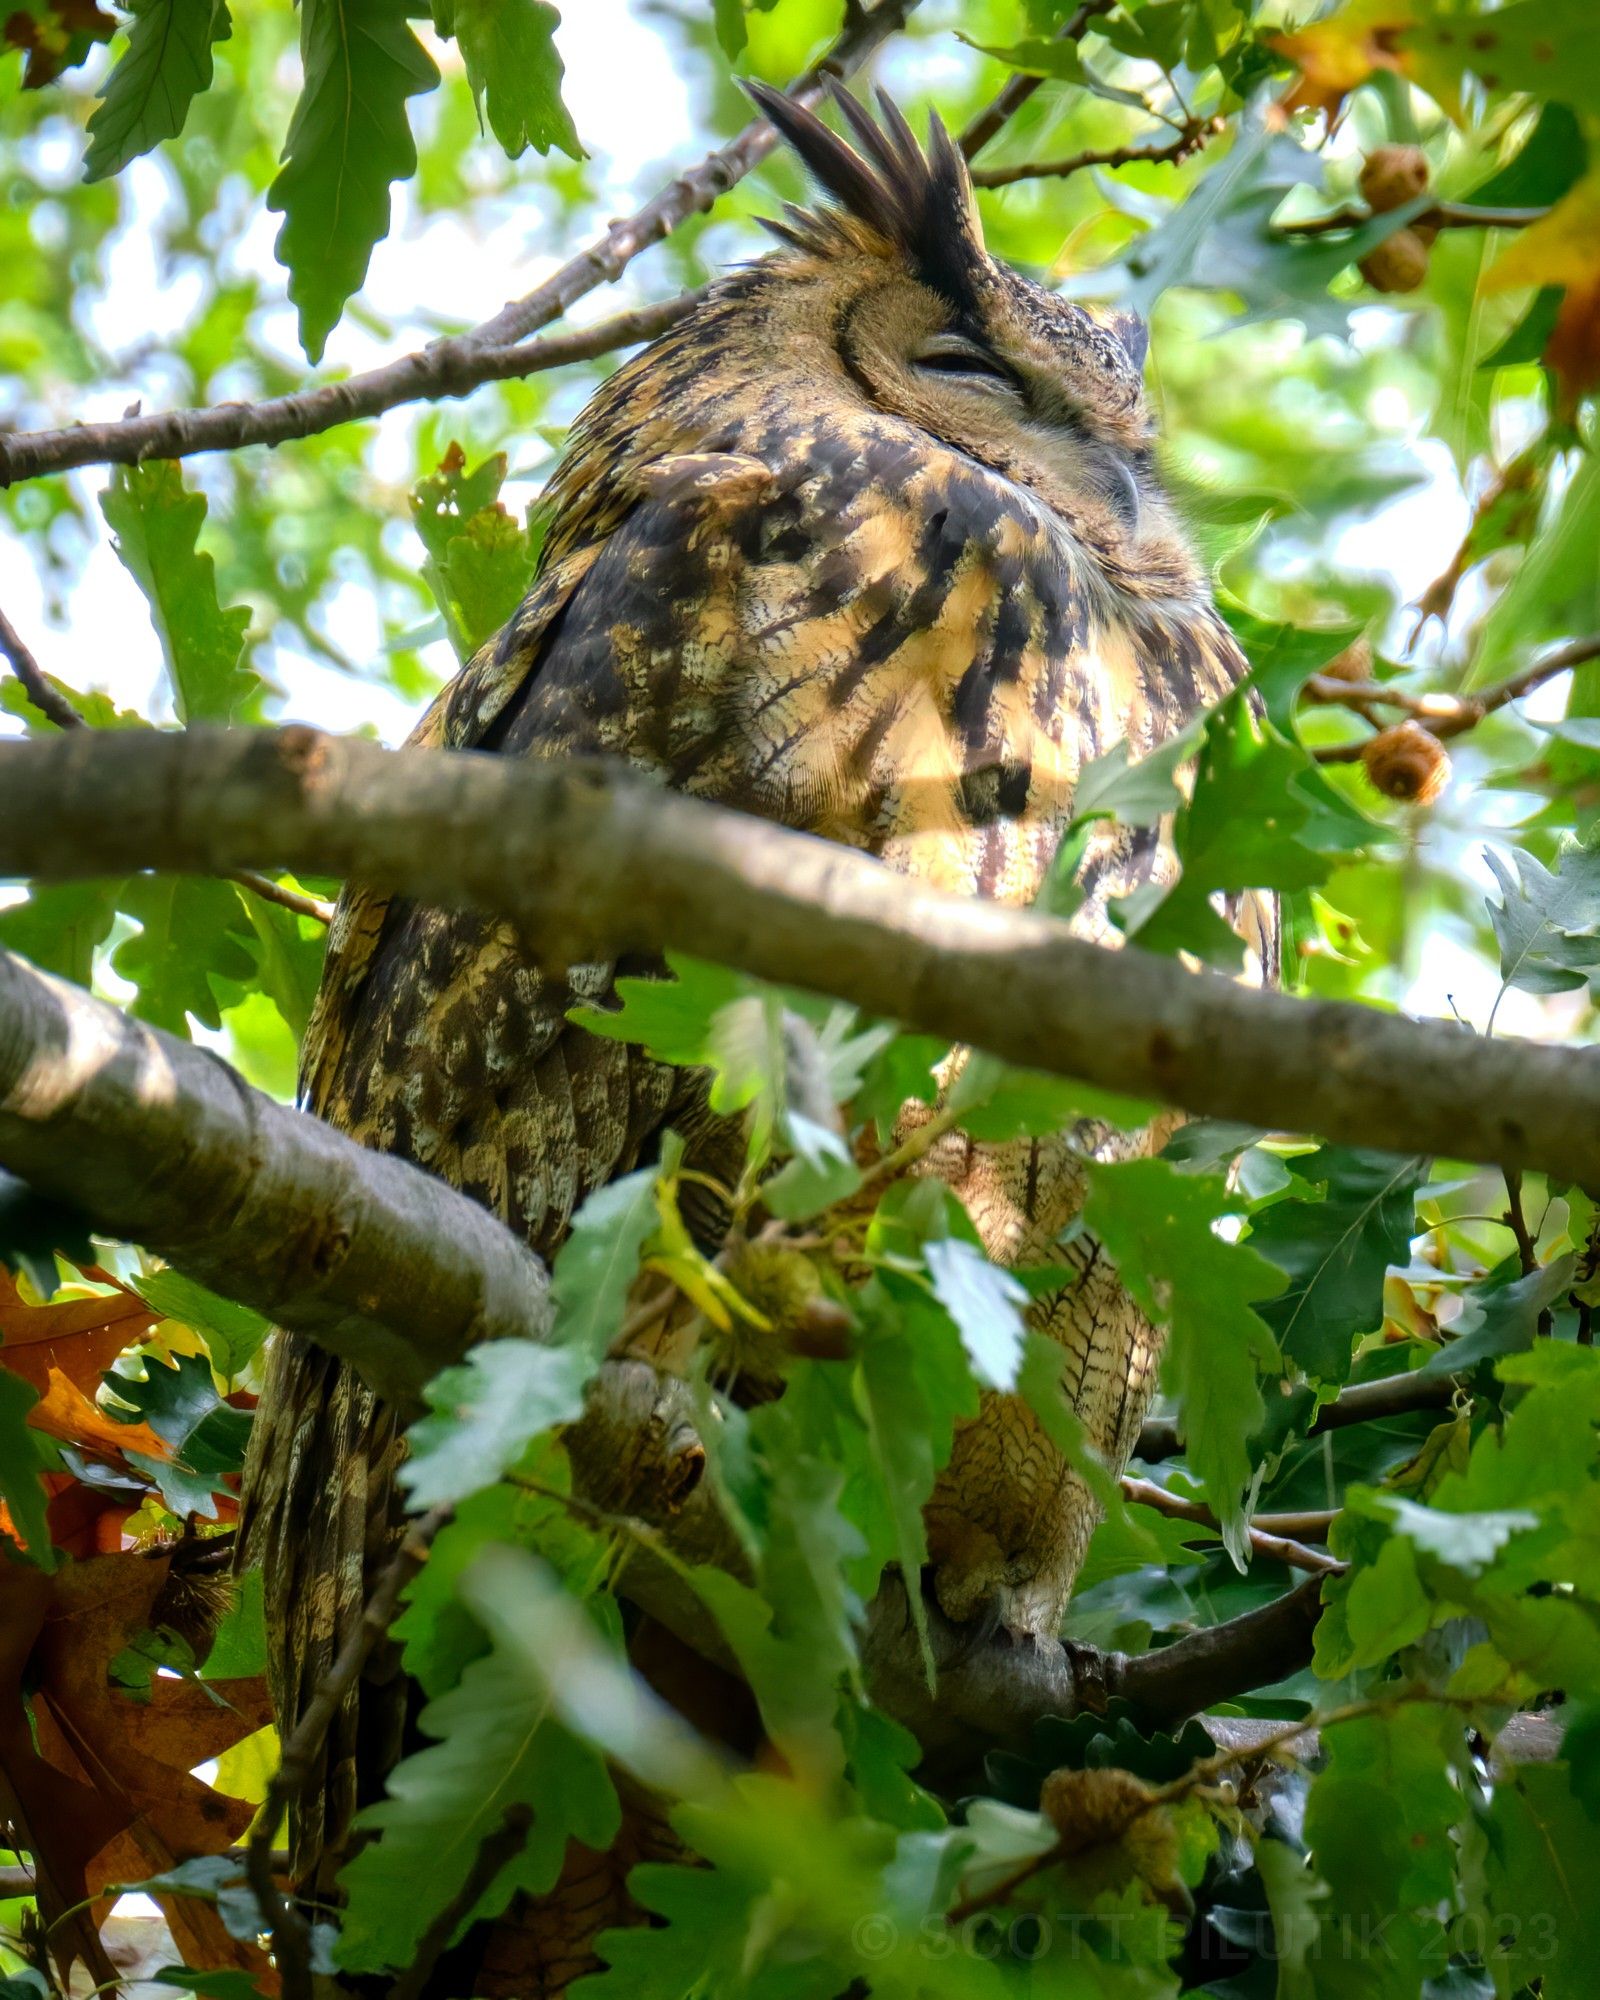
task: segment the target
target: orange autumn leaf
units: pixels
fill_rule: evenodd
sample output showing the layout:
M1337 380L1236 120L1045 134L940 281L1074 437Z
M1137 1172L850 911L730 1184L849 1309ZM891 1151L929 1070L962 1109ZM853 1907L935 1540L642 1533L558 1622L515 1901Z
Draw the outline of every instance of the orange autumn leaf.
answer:
M1600 386L1600 264L1584 283L1569 284L1544 351L1543 361L1560 382L1560 408L1570 418L1581 396Z
M1540 219L1522 230L1483 275L1483 290L1496 291L1532 286L1555 285L1577 287L1592 286L1600 272L1600 171L1591 172L1570 189Z
M65 1773L38 1753L23 1696L25 1676L52 1599L54 1579L41 1571L15 1564L0 1563L0 1817L17 1829L30 1854L40 1914L48 1930L51 1952L63 1977L81 1960L98 1983L115 1975L84 1904L88 1896L87 1871L95 1855L119 1833L125 1821L118 1802L100 1797L92 1787Z
M61 1441L99 1455L121 1456L130 1450L164 1461L171 1457L170 1447L143 1422L122 1423L109 1416L56 1367L49 1370L46 1392L28 1413L28 1424Z
M161 1317L138 1295L126 1289L35 1306L23 1302L10 1272L0 1265L0 1365L30 1381L43 1395L52 1369L57 1369L81 1389L91 1392L119 1353L147 1338Z
M1282 101L1285 111L1308 109L1325 111L1331 120L1338 116L1346 96L1379 70L1405 75L1408 66L1399 39L1413 23L1414 9L1409 0L1356 0L1328 17L1292 31L1267 36L1268 45L1294 63L1301 74Z

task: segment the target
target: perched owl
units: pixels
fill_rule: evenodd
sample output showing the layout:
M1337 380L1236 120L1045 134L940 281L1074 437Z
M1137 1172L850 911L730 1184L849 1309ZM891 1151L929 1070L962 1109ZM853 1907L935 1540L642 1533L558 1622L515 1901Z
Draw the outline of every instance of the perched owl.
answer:
M758 100L837 204L772 223L780 249L719 281L692 315L613 375L582 414L552 485L553 517L537 574L519 611L436 701L413 740L524 758L611 754L683 791L854 846L947 890L1025 902L1039 888L1085 762L1123 737L1143 755L1235 683L1243 665L1156 479L1139 323L1069 304L989 258L962 156L936 121L926 155L888 100L879 125L841 94L854 147L784 97L758 88ZM366 1144L399 1153L469 1192L549 1258L586 1195L649 1156L670 1124L713 1172L743 1159L741 1134L706 1109L703 1079L569 1024L568 1009L610 995L616 964L547 974L507 923L353 889L341 900L303 1065L308 1106ZM348 1368L300 1339L279 1338L258 1422L245 1506L250 1548L264 1559L281 1716L291 1724L359 1617L367 1581L395 1532L395 1425ZM1089 1499L1019 1400L994 1394L962 1432L928 1511L933 1589L948 1617L1053 1632L1095 1518ZM1073 1152L1063 1141L978 1147L952 1134L926 1162L959 1190L998 1259L1067 1258L1080 1273L1039 1319L1063 1349L1064 1381L1092 1440L1120 1467L1149 1400L1157 1342L1090 1239L1053 1248L1081 1195ZM296 1829L296 1872L314 1882L396 1755L405 1702L383 1654L333 1726L324 1788ZM1168 864L1157 831L1108 834L1085 863L1080 928L1110 942L1105 903Z

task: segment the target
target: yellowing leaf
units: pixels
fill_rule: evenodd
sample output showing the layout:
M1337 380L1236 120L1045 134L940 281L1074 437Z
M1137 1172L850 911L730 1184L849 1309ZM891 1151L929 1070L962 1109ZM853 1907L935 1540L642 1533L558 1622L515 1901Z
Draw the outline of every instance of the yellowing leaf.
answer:
M1565 195L1544 218L1523 230L1483 276L1483 289L1493 291L1550 284L1590 288L1600 277L1600 172L1591 172Z
M1415 14L1408 0L1357 0L1330 16L1292 32L1266 36L1268 45L1297 65L1301 76L1284 100L1285 110L1319 109L1336 116L1346 96L1377 71L1402 72L1404 68L1397 46L1400 31L1411 25Z

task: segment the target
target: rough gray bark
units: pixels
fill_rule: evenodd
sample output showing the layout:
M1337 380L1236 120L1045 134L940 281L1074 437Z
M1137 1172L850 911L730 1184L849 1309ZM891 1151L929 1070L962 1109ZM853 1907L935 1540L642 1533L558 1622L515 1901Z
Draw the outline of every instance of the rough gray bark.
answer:
M274 865L352 876L441 903L485 906L517 922L547 961L568 963L669 947L851 1001L870 1011L1030 1066L1205 1114L1362 1145L1536 1170L1600 1188L1600 1051L1477 1038L1453 1025L1415 1022L1371 1008L1267 993L1133 949L1110 951L1078 940L1060 920L929 891L844 848L655 788L611 764L542 764L442 751L393 751L294 727L271 732L78 732L51 741L0 744L0 873L66 880L140 865L211 873Z

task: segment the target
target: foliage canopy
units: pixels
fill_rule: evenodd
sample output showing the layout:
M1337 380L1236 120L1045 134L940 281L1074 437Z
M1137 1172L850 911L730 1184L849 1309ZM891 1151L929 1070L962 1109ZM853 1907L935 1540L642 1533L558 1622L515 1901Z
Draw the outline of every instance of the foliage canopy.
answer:
M591 1198L555 1265L552 1340L496 1342L435 1382L405 1474L414 1508L453 1507L395 1627L430 1705L315 1945L319 1966L388 1975L557 1876L568 1840L605 1848L618 1827L618 1774L661 1790L698 1864L637 1867L631 1892L656 1923L605 1935L584 1996L882 1995L1587 1996L1600 1943L1587 1866L1600 1822L1600 1363L1593 1346L1597 1191L1199 1122L1152 1160L1090 1166L1089 1223L1170 1338L1162 1388L1180 1445L1132 1498L1084 1460L1106 1505L1065 1636L1137 1653L1279 1600L1303 1558L1326 1570L1313 1664L1272 1673L1173 1735L1136 1712L1041 1721L1027 1750L976 1760L959 1797L917 1782L915 1743L866 1696L861 1619L886 1564L922 1568L922 1504L981 1386L1020 1387L1070 1455L1084 1455L1022 1308L1060 1273L994 1269L949 1191L869 1164L908 1096L934 1101L942 1046L690 959L590 1026L715 1073L718 1106L749 1112L741 1203L781 1224L773 1254L709 1261L683 1224L676 1153ZM1600 490L1593 435L1600 358L1600 22L1589 0L1344 0L1315 12L1277 0L953 0L914 11L880 60L901 103L959 129L1014 77L1041 79L976 160L990 247L1075 293L1147 312L1167 468L1254 673L1195 733L1193 785L1119 747L1084 775L1079 813L1143 824L1175 809L1180 879L1119 912L1140 946L1236 965L1218 896L1279 891L1292 988L1576 1042L1589 1038L1600 960ZM0 424L31 431L94 414L286 395L329 353L348 369L460 328L431 260L488 267L484 314L665 179L622 127L653 101L646 83L588 130L572 20L537 0L304 0L294 9L210 0L23 0L0 29ZM276 1759L262 1686L259 1588L216 1580L269 1328L129 1246L89 1240L0 1176L0 1763L52 1931L46 1950L28 1896L0 1905L5 2000L42 1992L75 1958L231 2000L262 1990L261 1913L234 1858ZM330 711L390 734L516 606L543 537L535 493L606 355L263 448L32 478L0 490L0 595L84 724L122 730ZM629 1678L617 1595L638 1531L575 1503L560 1437L644 1276L694 1303L709 1471L752 1576L683 1575L754 1692L772 1755L738 1766ZM221 1050L257 1085L287 1099L326 936L318 916L236 882L127 876L14 890L0 907L0 944ZM829 0L669 0L585 63L669 67L685 94L683 159L726 142L748 117L736 75L792 79L841 25ZM627 271L636 301L701 284L760 245L753 219L805 191L783 152ZM974 1058L951 1106L975 1138L1010 1138L1148 1111ZM1242 1773L1218 1748L1224 1721L1324 1719L1318 1756ZM150 1954L124 1921L72 1908L116 1883L149 1882L167 1922ZM1440 1391L1356 1424L1327 1421L1341 1391L1422 1378ZM149 690L85 642L144 602ZM1512 1716L1553 1711L1553 1753L1520 1762ZM741 1408L726 1380L752 1368L782 1376L782 1396ZM9 678L0 701L11 730L56 727Z

